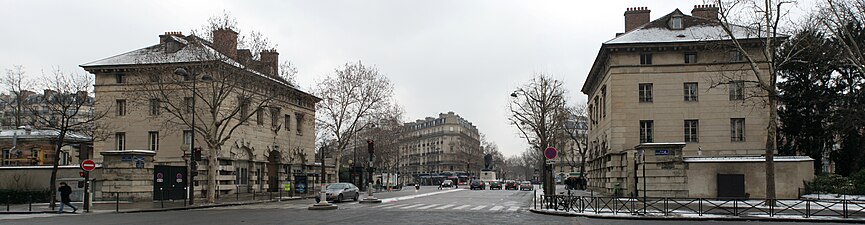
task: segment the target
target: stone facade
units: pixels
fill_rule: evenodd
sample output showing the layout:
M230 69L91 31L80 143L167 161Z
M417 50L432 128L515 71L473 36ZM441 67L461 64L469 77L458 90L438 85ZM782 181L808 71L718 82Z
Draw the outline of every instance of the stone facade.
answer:
M689 182L686 173L688 165L681 162L687 157L748 156L759 156L765 152L769 109L761 101L764 92L754 85L755 78L749 66L742 59L738 51L730 47L728 37L717 23L717 18L706 18L686 15L677 10L653 21L648 21L603 44L582 89L589 98L589 146L588 167L590 188L603 192L630 195L642 188L637 179L638 146L653 143L669 143L682 146L667 149L676 154L677 160L651 156L645 159L649 168L650 197L686 197L696 183ZM760 43L748 30L735 30L734 35L743 43L749 55L760 56ZM717 8L710 5L701 5L694 9L701 15L717 15ZM797 181L799 186L809 176L803 175ZM647 8L633 8L641 13L649 13ZM762 193L754 191L751 197L762 197L754 194ZM749 171L753 173L765 173L762 171Z
M276 191L281 183L290 182L294 177L312 175L310 168L314 160L315 122L315 103L321 99L300 90L280 77L277 70L278 54L274 49L261 52L261 61L253 57L248 49L236 49L237 34L229 30L217 30L212 33L220 43L213 43L197 36L185 36L178 32L169 32L159 36L159 44L82 65L83 68L95 76L96 109L112 111L102 121L111 125L109 138L94 142L94 161L103 162L101 152L112 151L145 150L154 152L153 165L187 166L190 155L190 144L203 149L194 188L203 192L212 185L206 183L208 158L217 157L217 190L223 194L267 190ZM232 127L239 124L222 146L218 155L211 155L201 128L192 142L190 120L192 88L188 88L190 81L198 82L195 112L197 127L213 123L213 119L230 118L220 123L227 123L229 129L210 131L212 135L218 132L229 132ZM206 98L221 90L231 90L215 111L221 116L209 116L208 107L216 102ZM161 81L181 91L169 96L154 98L151 91ZM199 52L212 52L216 54L205 57L192 57ZM163 110L170 106L176 106L177 110L172 114ZM229 89L221 88L217 85L236 85Z
M478 129L471 123L453 112L439 114L438 118L428 117L422 120L403 124L400 135L400 166L402 174L413 175L417 178L422 174L435 176L443 172L467 173L477 176L483 167L483 153L480 147L480 135Z

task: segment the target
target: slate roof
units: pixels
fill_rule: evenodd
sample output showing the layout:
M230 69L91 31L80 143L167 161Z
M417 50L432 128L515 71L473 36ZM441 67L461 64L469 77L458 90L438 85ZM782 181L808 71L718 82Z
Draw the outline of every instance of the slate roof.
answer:
M709 19L685 15L677 9L672 12L662 17L636 28L633 30L612 39L603 43L606 45L617 44L640 43L658 43L681 42L730 40L729 36L717 22ZM734 25L730 28L737 39L759 38L757 32L748 28ZM681 16L683 29L671 29L667 23L673 16Z
M59 130L55 130L53 129L49 130L33 129L29 132L24 129L15 129L13 130L4 130L0 131L0 139L11 139L16 138L20 140L23 139L55 139L59 134ZM75 132L67 132L65 139L68 141L82 141L80 142L92 141L92 137L87 135Z

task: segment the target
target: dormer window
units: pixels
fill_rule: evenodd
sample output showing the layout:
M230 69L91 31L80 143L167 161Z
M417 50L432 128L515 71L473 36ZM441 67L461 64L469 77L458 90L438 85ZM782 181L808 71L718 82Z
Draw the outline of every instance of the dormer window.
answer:
M682 18L682 16L673 16L670 20L669 25L671 29L680 30L678 29L683 29Z

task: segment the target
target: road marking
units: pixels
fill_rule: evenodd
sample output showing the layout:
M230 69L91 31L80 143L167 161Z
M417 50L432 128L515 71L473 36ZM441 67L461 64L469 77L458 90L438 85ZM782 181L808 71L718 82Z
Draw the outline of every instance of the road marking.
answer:
M473 210L479 210L486 207L485 205L481 205L483 206L478 206L474 208L470 209Z
M381 204L379 205L371 207L374 208L379 208L387 206L391 206L391 204Z
M419 209L428 209L439 205L437 204L432 204L422 207L416 208Z
M392 198L382 199L382 202L393 202L411 199L421 197L452 192L466 190L464 189L455 189L451 190L441 191L436 192L421 194L407 196Z
M408 209L424 205L426 204L414 204L416 205L405 206L407 207L403 207L400 209Z
M504 206L495 206L489 209L491 211L495 211L500 210L504 208Z
M435 208L437 209L444 209L449 208L455 206L452 204L448 204L450 205L446 205L439 207Z
M392 205L391 205L387 207L384 208L389 209L390 209L402 206L404 206L406 205L394 204Z
M452 209L458 210L466 208L472 206L470 205L464 205L460 206Z
M507 210L510 211L516 211L520 208L517 206L512 206Z

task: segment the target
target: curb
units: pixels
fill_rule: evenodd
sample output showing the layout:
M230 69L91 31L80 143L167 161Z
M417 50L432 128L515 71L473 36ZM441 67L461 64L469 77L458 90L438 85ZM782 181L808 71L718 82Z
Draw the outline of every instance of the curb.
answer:
M754 221L777 222L798 222L821 223L841 223L860 224L865 222L865 220L837 219L816 219L794 218L776 218L754 217L674 217L652 216L624 216L595 214L580 214L563 212L549 211L533 209L529 209L529 211L534 213L548 215L568 217L582 217L598 219L611 219L634 220L650 220L661 221L665 220L686 221Z
M158 212L172 211L189 210L196 209L213 208L235 206L248 205L266 203L274 202L278 202L280 199L275 199L271 200L253 201L247 202L227 203L221 204L205 205L184 207L170 208L143 209L137 210L133 210L121 211L117 213L135 213ZM290 199L285 199L281 201L289 201L305 199L306 198L292 198Z

